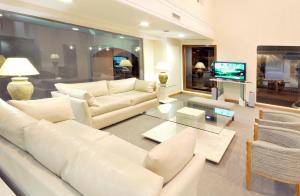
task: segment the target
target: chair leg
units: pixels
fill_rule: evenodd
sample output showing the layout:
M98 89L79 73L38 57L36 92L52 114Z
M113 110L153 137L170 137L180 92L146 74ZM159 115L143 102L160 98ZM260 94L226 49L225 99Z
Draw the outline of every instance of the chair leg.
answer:
M252 177L251 168L252 170L251 165L252 165L251 163L252 159L251 161L252 156L251 147L251 142L249 141L247 141L246 152L246 186L247 190L250 190L251 186L251 181Z
M300 184L298 184L295 186L296 190L296 196L300 196Z

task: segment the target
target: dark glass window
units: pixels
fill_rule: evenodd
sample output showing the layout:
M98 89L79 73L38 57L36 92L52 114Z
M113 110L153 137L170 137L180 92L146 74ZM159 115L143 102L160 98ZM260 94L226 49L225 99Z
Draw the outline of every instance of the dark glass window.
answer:
M7 58L10 57L24 57L28 58L41 74L29 78L35 87L33 98L37 98L50 97L50 92L55 89L54 84L59 82L66 83L72 83L102 80L112 80L133 77L142 78L143 69L142 58L142 39L130 36L113 33L59 22L42 19L4 11L0 11L3 15L0 19L0 54ZM10 79L6 77L0 77L0 97L6 100L10 98L6 90L6 86ZM122 64L122 60L129 60L129 64Z
M300 75L300 46L259 46L257 51L258 55L257 57L258 61L257 70L257 101L263 103L297 108L300 107L300 81L299 83Z

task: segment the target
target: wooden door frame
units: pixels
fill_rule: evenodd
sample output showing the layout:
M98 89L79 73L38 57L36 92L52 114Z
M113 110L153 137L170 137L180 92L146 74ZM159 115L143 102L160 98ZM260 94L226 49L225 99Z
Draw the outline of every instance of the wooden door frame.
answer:
M183 63L182 61L183 67L183 89L184 91L199 92L208 94L212 94L209 92L199 90L195 90L193 89L187 88L186 81L186 49L189 47L213 47L215 51L214 55L214 59L217 60L217 45L182 45L182 57L183 55L182 59Z

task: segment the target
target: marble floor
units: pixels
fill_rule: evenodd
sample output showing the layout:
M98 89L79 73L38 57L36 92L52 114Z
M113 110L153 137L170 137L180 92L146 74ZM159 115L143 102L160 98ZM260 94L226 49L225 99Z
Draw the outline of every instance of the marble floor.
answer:
M207 161L201 177L201 182L199 187L200 195L207 196L220 196L218 195L227 196L251 196L249 195L258 196L266 195L275 196L290 196L295 195L294 186L276 182L257 176L253 176L252 183L252 188L250 192L245 189L245 170L246 140L252 138L253 134L253 128L254 120L258 115L259 108L244 108L237 105L234 107L235 113L235 121L229 125L229 129L236 131L236 135L230 145L223 158L219 164L215 164ZM147 150L151 149L158 144L142 137L143 133L164 122L163 120L162 120L145 115L140 115L127 120L107 128L105 130L142 148ZM180 95L175 97L179 99L185 99L189 97L186 95Z

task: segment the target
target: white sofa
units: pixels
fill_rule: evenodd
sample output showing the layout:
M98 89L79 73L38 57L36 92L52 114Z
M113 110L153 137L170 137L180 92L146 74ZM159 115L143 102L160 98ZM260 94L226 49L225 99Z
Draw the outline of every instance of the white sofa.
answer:
M106 81L107 80L93 82L70 84L57 83L55 85L58 91L52 92L53 97L68 95L71 97L72 105L76 120L82 123L93 127L99 129L113 124L129 118L142 113L149 109L159 105L158 96L158 91L156 83L154 82L139 80L135 78L129 78L129 79Z
M205 160L202 156L193 154L196 139L195 130L186 130L148 152L106 132L98 130L74 121L70 100L67 96L40 100L22 101L10 101L10 105L0 99L0 170L15 187L19 195L42 196L77 196L81 195L96 196L184 196L198 196L198 186L201 173Z

